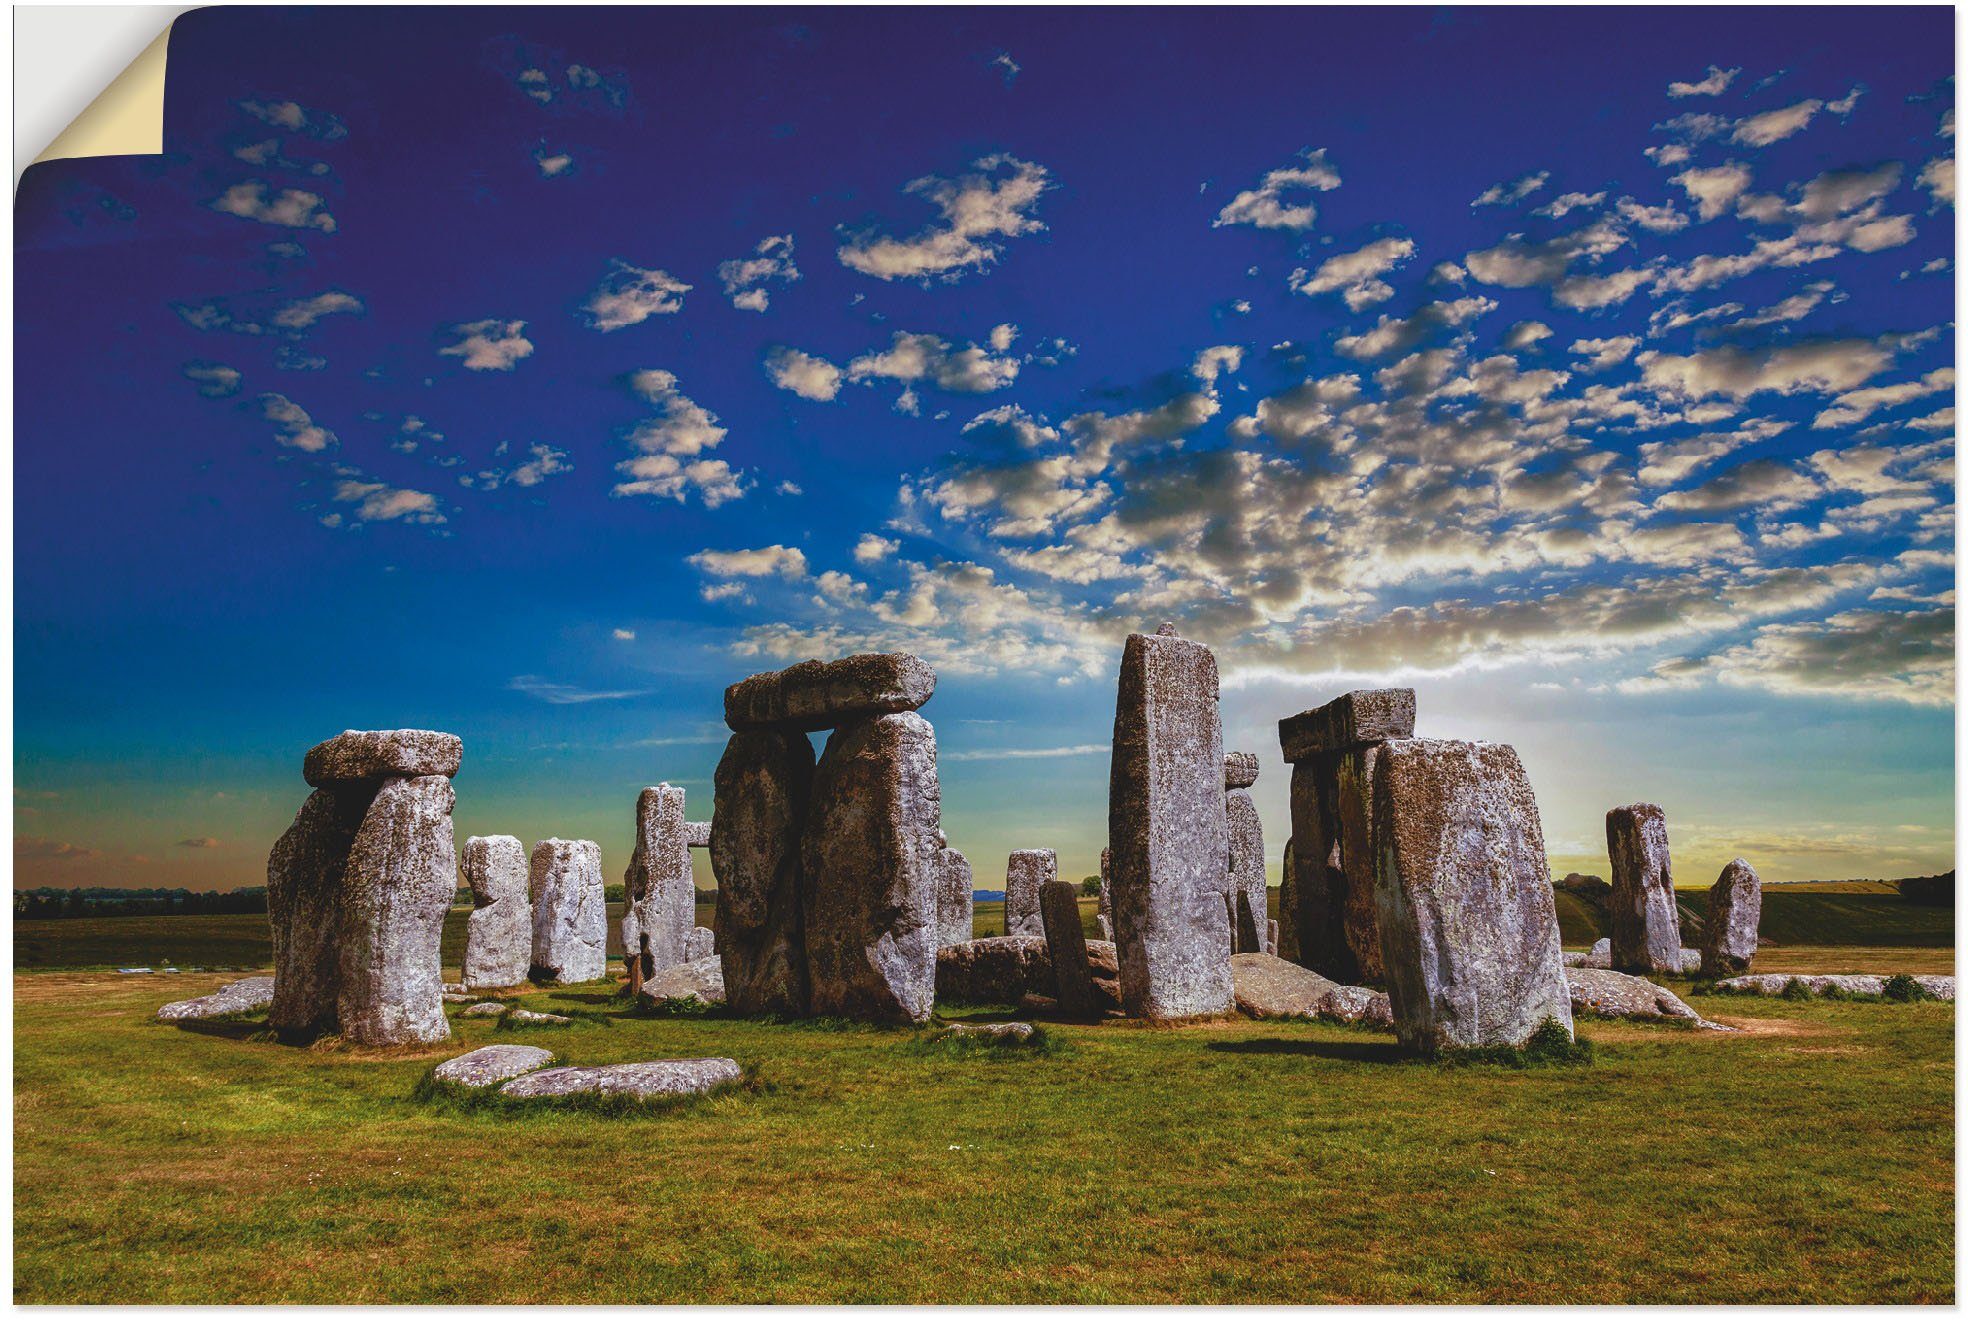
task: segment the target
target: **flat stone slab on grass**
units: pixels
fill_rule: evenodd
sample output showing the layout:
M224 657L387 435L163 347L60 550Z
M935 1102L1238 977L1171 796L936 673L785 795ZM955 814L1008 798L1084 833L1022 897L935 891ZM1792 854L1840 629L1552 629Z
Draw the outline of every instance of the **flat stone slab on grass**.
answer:
M1365 987L1341 985L1320 974L1275 956L1261 953L1233 954L1230 964L1237 1009L1254 1018L1320 1018L1392 1027L1391 1002L1385 993Z
M496 1044L479 1048L439 1064L432 1073L436 1080L474 1088L489 1087L547 1066L555 1060L552 1052L536 1046Z
M564 1025L572 1022L572 1018L558 1014L544 1013L515 1007L506 1014L509 1021L535 1025Z
M660 970L645 980L639 996L643 1003L654 1005L669 999L694 998L708 1005L725 1003L724 979L721 959L713 955Z
M1604 969L1568 968L1566 974L1574 1014L1610 1018L1671 1018L1700 1022L1700 1015L1675 994L1641 977Z
M570 1066L529 1073L502 1085L500 1095L522 1099L582 1095L624 1095L650 1098L705 1093L741 1079L740 1066L731 1058L695 1058L590 1066Z
M318 787L390 777L409 778L433 775L456 776L462 762L462 741L457 735L429 730L404 729L380 731L346 731L313 747L305 756L303 774L308 786Z
M166 1004L157 1011L159 1021L184 1021L205 1019L266 1009L271 1005L273 997L273 977L259 976L233 982L206 996Z
M1032 1024L1023 1022L981 1023L960 1022L949 1025L943 1034L952 1037L972 1037L993 1040L1007 1040L1026 1041L1032 1037L1034 1030Z
M510 1005L497 1001L483 1001L473 1003L462 1012L461 1016L477 1018L502 1016L509 1011Z
M1890 977L1886 975L1815 975L1773 973L1742 976L1718 982L1716 989L1729 992L1770 996L1780 996L1792 981L1802 982L1813 995L1823 995L1829 991L1868 995L1882 995ZM1955 977L1936 975L1921 975L1910 978L1935 998L1952 1002L1955 996Z

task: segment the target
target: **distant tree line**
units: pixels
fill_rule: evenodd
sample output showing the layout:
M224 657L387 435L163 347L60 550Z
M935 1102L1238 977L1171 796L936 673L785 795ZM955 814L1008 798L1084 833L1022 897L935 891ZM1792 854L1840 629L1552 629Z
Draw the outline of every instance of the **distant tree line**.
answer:
M266 913L267 905L265 887L253 887L224 892L202 892L183 889L142 889L100 888L58 889L46 887L13 891L15 920L153 915Z

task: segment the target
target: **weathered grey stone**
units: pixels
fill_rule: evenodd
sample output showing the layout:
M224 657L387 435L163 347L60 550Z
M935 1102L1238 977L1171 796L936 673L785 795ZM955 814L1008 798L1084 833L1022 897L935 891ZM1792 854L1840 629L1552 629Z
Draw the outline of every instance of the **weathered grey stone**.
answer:
M739 732L730 738L716 771L710 855L717 882L716 928L728 1005L735 1013L804 1016L809 1002L807 962L802 932L803 882L799 838L807 814L814 768L814 751L805 735L786 731Z
M1347 937L1348 904L1346 879L1340 864L1337 792L1337 755L1328 755L1293 765L1290 792L1292 831L1286 854L1287 869L1281 895L1281 944L1292 951L1292 960L1339 983L1357 982L1361 972Z
M1397 1034L1407 1049L1428 1055L1450 1048L1523 1044L1548 1019L1572 1031L1570 1000L1537 805L1517 752L1507 745L1439 740L1397 740L1380 745L1374 774L1379 932Z
M165 1004L156 1013L158 1020L169 1022L206 1019L256 1011L270 1007L274 997L274 978L270 976L257 976L233 982L206 996Z
M446 993L464 993L466 989L465 983L461 980L457 982L441 982L441 989Z
M711 825L710 821L688 821L685 825L685 834L688 847L698 849L708 849L710 845Z
M725 988L721 961L715 956L696 959L658 971L642 985L639 996L645 1003L658 1004L671 999L694 998L706 1004L720 1004L725 1002Z
M1612 875L1608 905L1611 924L1611 960L1613 969L1636 974L1673 973L1679 971L1680 936L1664 813L1656 804L1640 803L1607 811L1606 828Z
M303 777L311 787L321 787L393 778L456 775L462 761L462 742L456 735L426 730L405 729L381 731L348 731L316 745L305 755Z
M1230 961L1237 1010L1255 1018L1316 1017L1320 1005L1335 986L1334 982L1318 973L1271 955L1249 952L1232 955Z
M1099 884L1096 921L1103 938L1111 940L1113 936L1112 907L1112 894L1110 873L1111 861L1111 849L1103 848L1100 855Z
M1339 870L1343 880L1343 936L1356 971L1356 984L1382 984L1385 976L1375 892L1373 785L1380 749L1378 744L1351 748L1336 757L1333 801L1337 812Z
M512 836L474 836L466 840L462 856L464 875L473 895L474 909L468 919L461 991L515 986L525 981L532 962L532 912L528 889L528 859L522 843Z
M1154 636L1129 635L1122 658L1113 739L1109 807L1112 883L1122 996L1129 1016L1171 1019L1227 1012L1234 1002L1229 967L1231 941L1223 904L1227 839L1216 661L1207 646L1180 638L1168 624Z
M1224 785L1226 790L1238 790L1250 788L1259 779L1260 765L1257 756L1251 752L1234 751L1224 754Z
M448 1004L464 1004L474 1002L474 996L465 993L445 991L441 995L441 1002Z
M1056 851L1048 849L1025 849L1013 851L1008 858L1005 887L1004 911L1006 935L1044 935L1044 930L1039 898L1041 886L1057 877Z
M973 1037L991 1040L1027 1041L1032 1037L1034 1029L1032 1024L1024 1022L976 1023L957 1022L945 1028L941 1035L955 1037Z
M1280 932L1279 922L1275 919L1268 919L1266 925L1266 946L1265 951L1276 955L1278 951Z
M488 1018L502 1016L510 1010L511 1005L500 1001L480 1001L472 1004L463 1010L460 1016L475 1018Z
M624 876L625 904L619 928L625 957L639 956L643 978L688 960L690 935L695 926L695 892L690 863L684 789L666 784L642 789L637 802L636 841Z
M592 841L550 838L535 845L529 864L529 884L533 908L532 977L562 985L602 980L606 975L606 907L598 844Z
M521 1024L541 1026L552 1025L566 1025L572 1022L572 1018L564 1015L540 1012L519 1008L513 1008L505 1015L509 1021Z
M880 1021L926 1021L933 1006L937 945L938 827L940 808L934 729L918 713L906 711L863 719L834 730L815 769L807 821L801 837L801 866L806 879L802 912L812 1013Z
M1090 1018L1103 1011L1104 1005L1095 989L1078 901L1078 887L1068 880L1051 879L1041 887L1040 904L1045 936L1056 989L1055 997L1060 1011L1069 1017Z
M304 803L291 826L274 845L268 859L267 896L274 965L275 990L268 1016L270 1027L287 1038L307 1038L336 1031L339 976L339 901L348 855L374 793L365 785L315 790Z
M1717 983L1717 989L1735 993L1781 996L1792 982L1799 982L1815 996L1834 991L1850 994L1882 995L1890 977L1886 975L1802 975L1779 973L1768 973L1736 977ZM1941 1000L1952 1002L1955 996L1955 977L1939 975L1918 975L1911 978L1928 993Z
M1412 738L1415 725L1415 694L1411 688L1352 691L1323 706L1279 720L1280 744L1285 760L1295 765L1318 756L1387 740Z
M1611 969L1611 937L1600 937L1590 947L1582 966L1595 969Z
M1639 977L1604 969L1569 968L1566 973L1574 1017L1592 1015L1607 1018L1674 1018L1695 1021L1701 1020L1699 1014L1671 992Z
M1266 952L1265 926L1268 919L1262 824L1252 796L1246 788L1233 788L1225 794L1226 825L1229 861L1228 885L1237 905L1236 952Z
M545 1067L553 1062L553 1052L539 1047L509 1044L495 1044L482 1047L438 1064L432 1073L436 1080L466 1087L481 1088L492 1086Z
M809 660L782 670L755 675L725 689L725 721L734 730L781 728L810 732L835 727L871 716L917 710L933 695L936 679L933 668L914 654L858 654L827 663Z
M937 871L937 923L939 948L966 942L974 938L974 883L972 870L964 854L946 845L939 849Z
M1337 986L1319 1004L1317 1014L1320 1018L1393 1030L1395 1026L1390 997L1387 992L1359 986Z
M1725 867L1709 892L1701 951L1700 974L1711 979L1737 975L1748 972L1757 949L1761 906L1761 879L1744 859L1735 858Z
M742 1074L738 1064L730 1058L694 1058L580 1067L563 1067L525 1074L503 1084L500 1095L522 1099L585 1094L654 1097L705 1093L740 1080Z
M717 953L715 931L710 927L694 926L686 942L686 962L692 962L715 957Z
M1047 941L1043 936L1003 936L965 941L941 947L937 954L936 997L939 1001L961 1005L1016 1004L1028 992L1051 996L1055 990Z
M456 893L458 868L451 815L456 796L449 779L441 774L383 781L352 844L339 896L337 1016L342 1037L364 1046L428 1043L449 1038L450 1028L443 1011L440 948L444 918Z
M1283 857L1278 907L1280 918L1271 924L1275 927L1270 952L1287 960L1304 965L1299 945L1300 912L1295 840L1288 836Z

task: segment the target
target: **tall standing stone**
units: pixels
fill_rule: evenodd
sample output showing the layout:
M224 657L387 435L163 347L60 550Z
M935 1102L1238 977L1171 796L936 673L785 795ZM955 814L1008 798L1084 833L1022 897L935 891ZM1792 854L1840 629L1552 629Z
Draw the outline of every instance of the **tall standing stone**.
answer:
M1657 804L1641 803L1609 810L1605 820L1612 876L1609 899L1612 969L1638 975L1677 974L1680 970L1680 932L1664 813Z
M1100 855L1099 874L1099 886L1096 919L1102 938L1111 941L1113 937L1111 872L1111 848L1103 848Z
M814 753L805 735L787 730L754 730L734 733L715 772L709 856L717 882L716 931L728 1009L738 1013L801 1016L809 1010L808 974L802 920L803 892L800 840L812 788Z
M1295 839L1288 836L1283 855L1279 899L1280 919L1272 923L1277 932L1273 939L1275 956L1298 964L1303 962L1300 949L1298 915L1300 911Z
M1006 935L1040 935L1044 933L1040 902L1040 887L1057 877L1056 851L1048 849L1024 849L1011 852L1007 866L1004 905Z
M1227 1012L1234 1001L1229 962L1231 942L1223 901L1227 841L1218 676L1214 656L1206 646L1177 637L1169 624L1153 635L1131 634L1126 641L1120 673L1110 776L1109 829L1119 978L1125 1011L1132 1017L1171 1019Z
M1262 825L1250 789L1259 776L1258 758L1248 753L1232 753L1225 757L1225 802L1228 845L1228 885L1236 905L1237 924L1235 952L1267 952L1265 934L1268 913Z
M267 892L275 971L273 1001L268 1014L269 1025L283 1037L305 1039L336 1031L339 976L339 897L348 856L374 792L347 785L318 789L306 799L292 825L275 844L269 856Z
M951 847L943 840L938 852L937 885L938 948L966 942L974 938L974 881L971 867L963 853Z
M383 782L350 849L339 900L340 949L337 1010L342 1036L364 1046L426 1043L446 1039L451 1035L443 1010L440 950L444 918L455 895L458 871L451 815L456 796L447 776L435 774Z
M473 895L475 908L468 919L462 979L467 990L500 988L524 983L531 966L532 919L528 888L528 859L522 843L512 836L475 836L467 839L462 856L464 874Z
M1078 901L1078 888L1071 881L1054 879L1043 884L1040 896L1041 913L1050 961L1056 983L1056 1000L1062 1014L1075 1018L1092 1018L1100 1012L1102 1002L1095 989Z
M1548 1019L1572 1031L1570 999L1539 815L1529 782L1515 749L1501 744L1405 739L1382 744L1374 777L1379 931L1397 1034L1405 1048L1430 1056L1446 1049L1523 1044Z
M598 844L592 841L551 838L537 843L530 858L529 883L533 907L532 976L559 984L574 984L602 980L606 975L606 907Z
M625 959L637 959L642 979L687 960L688 942L695 925L695 892L689 855L689 824L685 818L685 790L664 784L643 789L638 798L636 840L625 875L625 905L620 927Z
M1748 972L1758 947L1761 904L1761 879L1746 860L1736 857L1723 870L1708 894L1706 919L1701 949L1701 976L1706 979L1734 976Z
M803 917L812 1013L881 1021L926 1022L933 1005L937 947L936 906L940 804L934 732L928 722L912 710L862 718L834 730L814 772L808 816L801 840L801 864L806 877Z

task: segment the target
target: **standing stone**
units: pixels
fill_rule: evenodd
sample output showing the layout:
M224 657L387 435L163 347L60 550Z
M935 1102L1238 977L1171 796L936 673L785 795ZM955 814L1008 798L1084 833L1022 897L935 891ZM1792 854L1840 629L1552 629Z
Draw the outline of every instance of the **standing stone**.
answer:
M521 841L511 836L475 836L468 839L463 850L463 870L474 897L474 910L468 919L462 983L468 990L499 988L524 983L531 965L532 917L528 889L528 860Z
M780 730L738 732L729 741L715 773L710 855L717 886L715 928L728 1008L737 1013L801 1016L808 1012L809 994L802 914L804 894L799 841L808 809L814 768L813 747L803 734Z
M284 1038L305 1039L334 1032L337 1026L339 897L348 855L374 793L345 786L337 789L318 789L307 798L289 829L276 841L268 860L267 896L274 965L274 993L268 1016L269 1025Z
M1264 937L1267 908L1262 824L1249 788L1258 778L1258 759L1250 753L1232 753L1225 757L1226 794L1225 801L1229 864L1228 885L1236 904L1237 927L1235 952L1266 952Z
M684 789L664 784L642 790L638 797L636 841L625 875L625 905L620 927L624 957L638 962L641 979L688 960L688 941L695 924L695 893L691 870Z
M1641 803L1609 810L1605 819L1612 874L1609 904L1612 970L1642 975L1679 973L1681 944L1664 813L1657 804Z
M606 906L598 846L594 841L551 838L537 843L530 858L529 883L533 906L532 976L536 979L567 985L602 980L606 975Z
M1523 1044L1548 1019L1572 1031L1570 995L1562 963L1559 931L1536 801L1516 751L1503 744L1407 739L1382 744L1374 780L1378 867L1376 878L1380 937L1397 1034L1405 1048L1428 1056L1452 1048Z
M1005 889L1005 934L1010 935L1040 935L1044 933L1040 904L1040 886L1058 877L1056 851L1048 849L1025 849L1012 852L1008 860Z
M1170 1019L1227 1012L1233 1001L1229 962L1231 942L1222 899L1228 845L1217 666L1208 647L1178 637L1166 623L1156 635L1129 635L1120 670L1110 778L1109 826L1116 939L1123 1006L1130 1017Z
M1757 950L1761 905L1761 879L1747 861L1736 857L1723 870L1708 894L1700 973L1706 980L1747 973Z
M1351 747L1337 757L1333 799L1337 814L1339 871L1343 885L1342 935L1361 984L1380 985L1385 978L1375 899L1372 788L1379 746Z
M1279 902L1280 919L1271 923L1273 930L1271 937L1274 955L1291 962L1303 964L1299 943L1299 913L1298 880L1296 870L1295 839L1288 837L1283 856Z
M937 910L938 948L966 942L974 938L974 881L971 867L963 853L945 844L938 851Z
M1279 922L1274 919L1267 919L1267 946L1266 951L1277 957L1280 934Z
M350 848L339 899L338 1016L342 1037L363 1046L426 1043L449 1038L450 1032L443 1010L440 950L444 918L455 895L458 871L451 815L456 796L447 776L436 774L383 782Z
M1281 925L1288 932L1281 938L1294 949L1294 960L1340 984L1358 984L1361 972L1346 933L1347 897L1336 832L1337 806L1337 756L1324 754L1317 759L1294 764L1290 788L1291 828L1289 894L1281 894Z
M812 1013L878 1021L926 1022L932 1009L936 966L939 792L934 730L919 714L909 711L868 717L839 727L829 738L813 776L810 804L800 848L804 876L803 917Z
M1057 988L1056 1000L1061 1014L1073 1018L1090 1018L1099 1015L1102 1004L1095 990L1078 902L1078 889L1071 881L1054 879L1046 882L1041 889L1040 901L1045 937Z
M1103 848L1100 855L1098 902L1096 920L1103 939L1113 940L1111 869L1111 848Z

